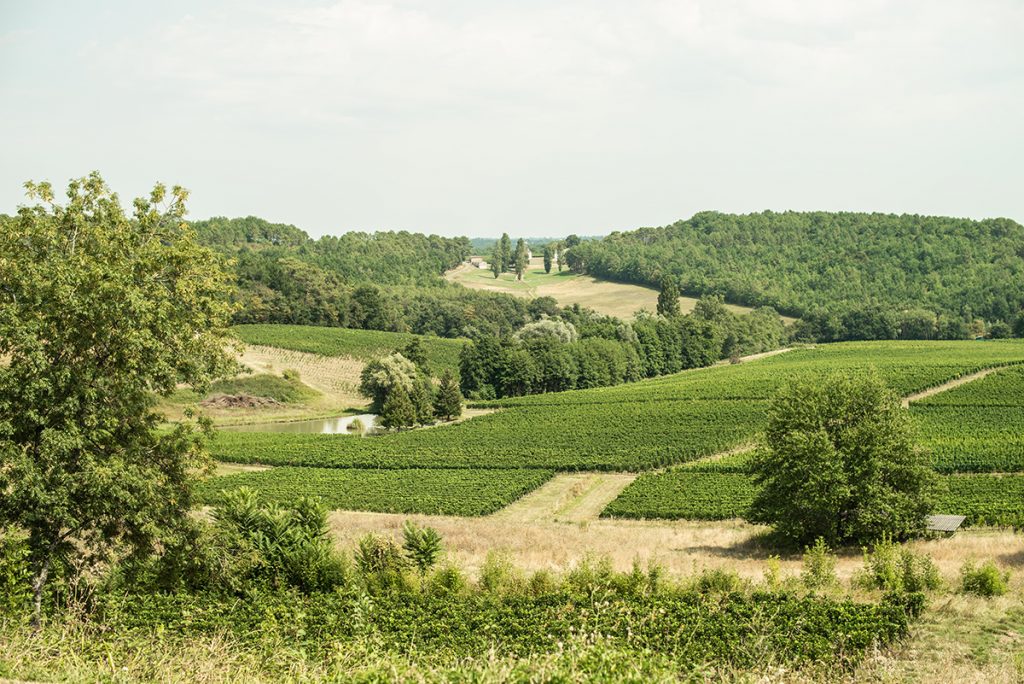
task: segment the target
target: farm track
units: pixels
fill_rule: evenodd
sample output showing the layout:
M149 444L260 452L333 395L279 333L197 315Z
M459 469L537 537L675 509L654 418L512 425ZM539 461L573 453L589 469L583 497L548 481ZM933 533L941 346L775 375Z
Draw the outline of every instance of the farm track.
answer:
M638 475L634 473L566 473L556 475L541 487L492 515L493 519L510 522L530 523L549 522L581 522L597 518L602 510L628 486Z
M953 389L960 386L986 377L1006 367L1004 366L998 366L989 368L970 374L959 377L942 384L908 396L903 399L902 403L905 408L909 408L910 404Z

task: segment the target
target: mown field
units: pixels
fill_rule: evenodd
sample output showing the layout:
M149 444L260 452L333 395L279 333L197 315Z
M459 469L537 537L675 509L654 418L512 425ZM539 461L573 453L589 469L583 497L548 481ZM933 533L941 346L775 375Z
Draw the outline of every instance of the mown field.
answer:
M930 452L934 468L945 475L940 479L937 512L966 515L968 524L1024 526L1024 462L1024 368L1007 367L983 378L913 403L910 410L922 446ZM709 520L742 517L757 491L746 471L747 454L720 461L684 466L660 473L644 474L607 507L603 514L610 517Z

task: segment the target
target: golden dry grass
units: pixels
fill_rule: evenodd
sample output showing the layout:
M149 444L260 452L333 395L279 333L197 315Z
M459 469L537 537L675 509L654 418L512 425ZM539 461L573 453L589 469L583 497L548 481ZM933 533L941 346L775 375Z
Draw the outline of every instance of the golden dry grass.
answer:
M658 290L637 285L601 280L585 275L574 274L569 271L544 273L542 258L533 258L523 281L517 281L514 274L506 273L495 279L490 271L478 269L468 264L463 264L447 273L447 279L473 289L505 293L526 298L550 296L563 306L579 304L604 314L630 320L642 308L654 313L657 306ZM698 299L680 296L680 307L683 314L692 311ZM729 309L739 313L748 313L750 308L728 305ZM795 319L784 318L788 323Z

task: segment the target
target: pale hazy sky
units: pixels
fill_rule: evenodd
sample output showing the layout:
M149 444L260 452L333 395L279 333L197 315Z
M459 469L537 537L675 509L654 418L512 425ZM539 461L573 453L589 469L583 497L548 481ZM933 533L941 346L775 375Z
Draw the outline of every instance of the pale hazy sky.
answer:
M277 0L182 2L0 0L0 212L12 212L23 200L22 181L48 179L57 184L97 168L126 200L160 180L190 188L192 217L254 215L298 225L314 235L352 230L403 229L454 235L598 233L671 222L705 208L733 212L794 209L860 210L1024 219L1024 3L1019 0L627 0L449 0L288 2Z

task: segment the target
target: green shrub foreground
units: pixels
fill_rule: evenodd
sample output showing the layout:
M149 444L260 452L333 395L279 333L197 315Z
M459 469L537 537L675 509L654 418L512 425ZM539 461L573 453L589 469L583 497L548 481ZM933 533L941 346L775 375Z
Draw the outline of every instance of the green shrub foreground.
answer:
M330 544L324 510L308 498L286 506L261 501L251 489L229 494L207 522L197 520L197 533L169 543L163 553L141 561L125 561L74 579L71 573L49 593L41 632L31 632L26 607L11 607L0 620L0 677L94 681L275 679L464 680L555 679L662 680L759 671L772 667L841 670L857 662L869 648L887 645L907 634L910 620L923 606L923 594L889 592L876 602L851 600L838 594L806 595L794 587L756 586L721 571L682 581L668 580L657 566L615 573L608 562L585 561L562 576L543 570L529 577L498 557L489 559L476 582L451 563L439 563L444 542L432 530L406 526L403 547L388 537L366 536L355 551L355 563ZM4 577L17 578L22 540L5 535Z

